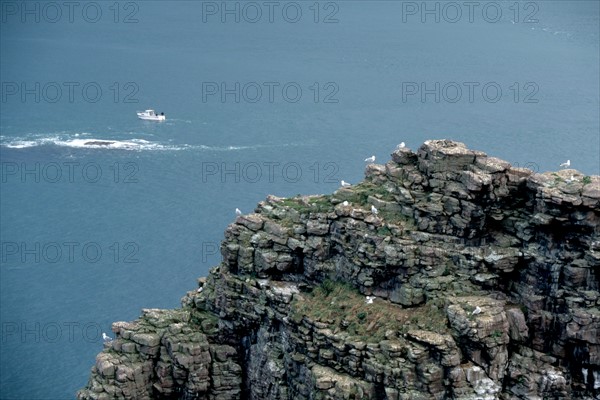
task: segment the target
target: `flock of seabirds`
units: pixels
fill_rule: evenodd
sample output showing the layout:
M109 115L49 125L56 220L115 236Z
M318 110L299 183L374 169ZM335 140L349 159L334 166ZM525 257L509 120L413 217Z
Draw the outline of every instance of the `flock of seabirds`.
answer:
M376 298L375 296L365 296L365 304L372 304ZM559 166L564 169L568 168L572 165L570 159L565 162L560 164ZM363 161L370 164L374 163L376 159L374 154ZM109 342L114 340L103 331L102 337L105 342ZM476 315L482 313L482 309L478 306L471 312L472 315ZM567 183L576 182L579 180L572 175L566 181ZM371 205L371 213L376 216L379 212L375 206ZM344 187L352 186L353 185L341 179L341 186ZM235 211L236 216L240 216L244 213L238 208L236 208ZM401 149L406 147L405 142L401 142L396 149ZM203 291L203 286L196 290L199 293ZM348 201L344 201L342 204L345 206L349 205Z

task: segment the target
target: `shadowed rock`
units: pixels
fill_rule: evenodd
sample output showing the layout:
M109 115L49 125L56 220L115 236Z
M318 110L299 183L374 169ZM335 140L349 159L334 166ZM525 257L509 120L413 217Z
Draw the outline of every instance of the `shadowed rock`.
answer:
M86 146L109 146L115 143L114 141L88 141L83 144Z

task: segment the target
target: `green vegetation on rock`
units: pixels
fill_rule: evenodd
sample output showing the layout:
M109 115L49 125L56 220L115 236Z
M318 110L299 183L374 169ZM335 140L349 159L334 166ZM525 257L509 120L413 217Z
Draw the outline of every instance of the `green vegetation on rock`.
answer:
M378 185L372 182L366 180L354 186L350 187L351 194L348 196L344 196L344 200L357 204L362 205L367 205L369 196L372 196L385 201L395 201L394 194L383 185Z
M314 288L311 293L297 297L292 303L292 318L296 323L300 323L303 317L329 325L332 330L338 333L345 332L351 337L361 341L375 343L385 339L390 333L394 336L406 333L410 329L421 329L441 333L447 331L447 321L443 310L428 305L414 308L405 308L383 299L377 299L371 304L367 304L365 296L361 294L351 284L327 280Z
M282 199L279 203L281 206L290 208L297 211L302 214L315 213L324 213L333 211L333 206L328 195L323 195L321 196L300 196Z

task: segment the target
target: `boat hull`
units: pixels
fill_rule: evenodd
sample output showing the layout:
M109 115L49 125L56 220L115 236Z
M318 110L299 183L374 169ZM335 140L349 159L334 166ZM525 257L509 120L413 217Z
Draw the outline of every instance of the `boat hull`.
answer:
M142 120L153 121L165 121L165 116L156 116L152 117L148 116L138 116L138 118Z
M153 121L165 121L166 118L165 115L160 114L162 115L152 113L151 115L145 112L138 112L137 114L138 118L142 120Z

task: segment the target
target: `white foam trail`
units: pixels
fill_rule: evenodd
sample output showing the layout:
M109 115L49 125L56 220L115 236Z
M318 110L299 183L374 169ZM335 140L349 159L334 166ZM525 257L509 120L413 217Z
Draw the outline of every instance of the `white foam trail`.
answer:
M49 137L32 140L17 138L15 140L4 142L4 136L2 139L2 145L8 148L12 148L19 149L34 147L42 145L52 144L54 141L58 140L58 136L52 136L54 137Z
M132 148L136 146L136 144L132 142L122 141L114 141L95 139L72 139L74 140L58 141L54 142L55 145L59 146L77 148L109 148L113 149L120 148Z
M135 138L123 140L99 138L90 137L91 133L82 133L50 135L46 136L32 134L25 137L12 137L0 136L0 146L13 149L24 149L42 146L52 146L65 147L77 149L100 149L115 150L138 151L171 151L194 150L224 152L230 151L253 150L262 148L295 146L302 145L293 143L275 145L263 144L240 146L214 146L182 144L174 144L155 142L139 138Z
M67 135L40 137L36 135L31 135L25 138L8 138L3 135L0 139L0 146L13 149L23 149L41 146L47 146L51 145L55 146L82 149L88 148L93 149L115 149L139 151L146 150L184 150L187 146L167 145L142 139L118 140L103 139L88 137L90 133L75 133L77 134Z
M18 140L20 141L16 141L5 144L4 146L8 148L21 149L25 148L34 147L38 145L39 144L35 141L22 141Z
M190 120L182 119L178 119L170 118L165 121L167 122L182 122L187 124L191 124L193 122Z

